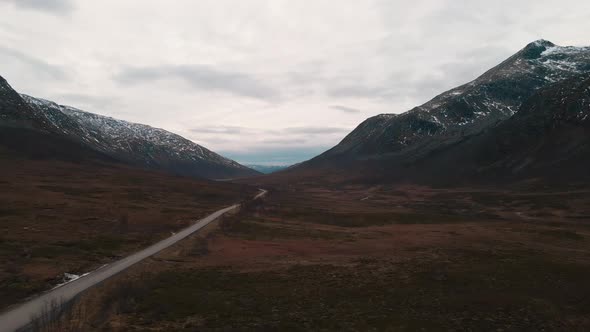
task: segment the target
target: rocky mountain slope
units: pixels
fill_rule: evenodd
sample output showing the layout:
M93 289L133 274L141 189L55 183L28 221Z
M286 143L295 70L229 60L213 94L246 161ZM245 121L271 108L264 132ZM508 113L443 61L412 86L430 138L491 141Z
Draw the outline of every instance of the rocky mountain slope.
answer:
M544 178L572 180L590 180L590 104L590 74L583 74L555 84L541 90L526 101L515 115L495 126L461 143L433 158L433 164L446 165L442 169L448 173L455 173L456 178L467 175L474 177L484 177L493 179Z
M258 174L257 172L213 152L180 136L164 130L86 112L67 106L59 105L53 102L16 93L3 78L0 82L0 125L6 137L9 129L15 135L22 135L29 129L45 137L49 136L53 139L67 140L69 145L75 145L77 153L84 148L98 155L128 164L145 168L164 171L179 175L203 177L212 179L242 177ZM44 144L29 137L29 145L33 150L35 144ZM14 140L9 135L2 140L7 144ZM68 155L66 149L59 155ZM36 151L37 156L42 152Z
M507 176L517 173L522 177L527 177L521 171L542 162L537 157L511 154L516 151L531 151L533 142L545 141L545 161L563 158L555 149L548 149L549 143L554 138L556 147L563 146L567 131L556 141L555 132L542 131L537 127L530 133L532 123L543 123L548 126L555 125L563 115L569 119L573 116L564 110L569 108L546 96L557 91L577 91L578 84L590 73L590 47L562 47L540 39L532 43L502 63L471 82L441 94L425 104L402 114L383 114L367 119L337 145L323 154L286 172L292 175L305 174L316 176L320 173L338 177L354 178L378 182L383 180L432 182L461 180L460 174L480 175L484 177L491 174ZM587 137L579 132L566 146L575 146L576 150L588 143ZM577 98L581 94L576 94L568 98L572 104L580 102ZM588 110L582 107L577 115L584 119ZM526 133L528 141L524 141L516 135ZM578 157L568 155L567 160Z
M538 40L528 45L523 49L494 68L488 71L473 81L443 93L425 104L401 114L383 114L369 119L362 123L339 144L319 158L345 157L350 158L378 157L386 154L423 155L432 149L447 144L452 144L467 135L474 134L489 126L512 116L526 100L539 89L578 74L590 72L590 47L561 47L544 40Z

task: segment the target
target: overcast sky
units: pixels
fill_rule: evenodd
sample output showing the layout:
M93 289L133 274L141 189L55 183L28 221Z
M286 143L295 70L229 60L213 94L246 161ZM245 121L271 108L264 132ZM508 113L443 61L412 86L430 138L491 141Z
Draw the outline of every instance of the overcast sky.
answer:
M536 39L544 38L561 45L590 45L590 0L533 1L415 0L411 1L343 0L173 0L0 0L0 72L18 91L101 114L167 129L225 155L247 163L288 164L309 158L339 142L347 133L366 118L381 113L400 113L425 102L438 93L471 80Z

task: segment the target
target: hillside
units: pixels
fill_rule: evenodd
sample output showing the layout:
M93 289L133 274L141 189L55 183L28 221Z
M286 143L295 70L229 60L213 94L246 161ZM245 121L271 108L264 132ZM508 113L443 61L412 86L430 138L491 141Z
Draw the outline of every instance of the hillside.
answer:
M50 101L17 94L5 80L0 79L0 127L2 127L2 145L12 151L38 157L81 159L89 157L118 162L147 169L163 171L178 175L208 178L212 179L242 177L259 173L213 152L189 140L165 130L86 112L67 106L59 105ZM15 142L28 142L25 144L15 144Z
M459 180L481 182L525 178L550 175L551 170L544 166L545 171L534 175L518 171L526 168L523 162L534 168L534 158L527 162L519 156L520 168L510 152L529 149L521 146L532 142L509 138L527 131L534 122L559 124L557 113L562 114L567 106L555 101L558 96L546 97L557 91L577 91L582 88L590 69L590 47L562 47L541 39L530 44L502 63L471 82L441 94L425 104L402 114L383 114L367 119L333 148L311 160L277 175L277 182L282 177L303 180L321 177L334 182L350 181L378 183L382 181L418 182L426 184L439 183L451 184ZM548 142L555 138L555 146L562 146L565 133L574 134L565 129L560 140L553 136L555 132L538 132L528 138ZM568 142L568 146L575 146L571 153L583 155L579 147L587 145L587 136L581 128L579 133ZM545 159L557 158L555 164L563 160L562 156L554 149L545 151ZM501 139L506 143L493 149L493 153L475 151L487 151L496 139ZM571 104L581 103L581 92L567 97ZM582 107L580 111L583 119L587 110ZM569 154L567 160L579 158ZM567 174L574 180L575 174ZM576 124L576 128L584 125Z

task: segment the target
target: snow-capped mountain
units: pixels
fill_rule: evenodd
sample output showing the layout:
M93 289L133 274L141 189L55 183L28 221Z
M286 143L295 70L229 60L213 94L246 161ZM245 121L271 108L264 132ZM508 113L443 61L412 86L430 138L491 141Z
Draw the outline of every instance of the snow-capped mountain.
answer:
M396 154L410 152L422 155L442 144L453 144L465 136L475 134L497 122L511 117L528 98L541 88L576 75L590 72L590 47L562 47L545 40L539 40L529 44L523 49L494 68L488 71L473 81L443 93L424 104L402 114L383 114L368 119L361 124L338 145L321 156L321 159L335 156L361 158L374 157L386 154Z
M551 173L559 173L548 165L573 170L562 174L571 178L587 177L590 161L584 154L589 155L590 137L588 94L590 69L590 47L561 47L543 39L529 44L517 53L471 82L442 93L423 105L401 114L383 114L368 118L334 147L321 155L276 175L304 181L322 179L333 182L352 181L365 183L402 182L442 183L447 184L463 181L497 181L538 176L542 178L557 178Z
M25 95L19 95L4 81L0 86L0 125L7 126L32 128L64 137L121 162L146 168L165 171L180 175L205 177L214 179L240 177L258 174L257 172L236 162L221 156L189 140L165 130L86 112L72 107L60 105L50 101Z
M456 183L477 181L494 183L524 179L537 179L555 181L560 183L579 182L586 182L590 180L590 106L590 74L581 74L569 79L555 83L548 87L541 89L526 101L515 115L485 130L479 134L467 138L451 147L438 152L413 165L414 174L429 174L433 177Z
M534 175L549 171L558 177L590 177L590 74L582 74L558 83L541 90L523 104L520 110L514 116L475 138L471 144L482 171L496 170L513 174Z

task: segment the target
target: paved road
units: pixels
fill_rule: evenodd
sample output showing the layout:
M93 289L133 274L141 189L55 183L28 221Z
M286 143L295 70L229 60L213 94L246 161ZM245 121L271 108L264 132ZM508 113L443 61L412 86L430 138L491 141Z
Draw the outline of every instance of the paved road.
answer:
M89 274L48 292L40 296L30 300L10 310L0 314L0 331L12 332L26 327L30 322L32 317L36 316L40 313L51 303L61 303L69 301L77 295L89 288L105 280L139 262L169 247L179 241L196 232L229 211L236 209L240 205L236 204L226 208L219 210L200 220L191 226L145 249L97 270ZM260 189L260 193L253 199L257 199L267 194L266 190Z
M268 193L268 191L263 189L259 189L260 192L254 197L254 200L258 199L264 196Z

